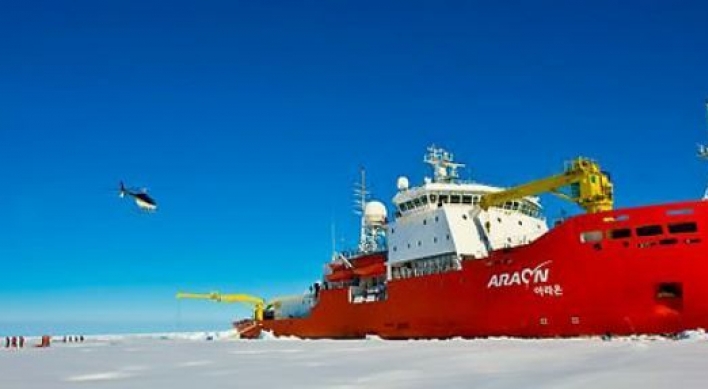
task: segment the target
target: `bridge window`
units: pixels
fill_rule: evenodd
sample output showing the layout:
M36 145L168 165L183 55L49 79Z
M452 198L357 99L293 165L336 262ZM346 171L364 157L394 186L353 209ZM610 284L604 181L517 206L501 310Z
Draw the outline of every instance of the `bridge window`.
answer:
M435 194L431 194L430 197L430 202L434 203L437 199L437 196Z
M418 198L417 198L413 200L414 206L417 207L421 206L421 200Z
M697 232L697 226L695 222L686 222L684 223L679 223L669 224L668 227L669 232L673 234L684 233L693 233Z
M630 238L632 234L631 233L631 229L627 228L622 228L624 229L616 229L609 231L609 235L611 239L619 239Z
M647 226L643 226L636 229L637 236L651 236L660 235L664 232L662 226L658 225L649 225Z
M439 203L448 203L448 196L446 195L440 195L439 199Z
M461 201L461 196L459 195L451 195L450 198L450 202L454 204L459 204Z
M465 204L472 204L472 196L466 195L462 197L462 203Z

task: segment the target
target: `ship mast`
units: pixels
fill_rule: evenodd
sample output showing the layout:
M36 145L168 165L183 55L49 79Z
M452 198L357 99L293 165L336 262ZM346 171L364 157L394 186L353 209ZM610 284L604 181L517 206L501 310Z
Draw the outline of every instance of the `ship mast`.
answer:
M436 147L433 145L427 148L428 153L424 156L424 162L429 164L433 167L434 176L433 178L434 182L449 183L456 182L459 177L457 169L466 166L463 164L453 162L454 158L453 154L441 148Z
M361 179L354 191L355 195L355 213L361 217L360 222L360 236L358 248L360 252L367 252L367 228L365 218L365 209L369 193L366 187L366 174L365 169L361 166L360 171Z
M698 148L698 154L699 158L705 159L708 160L708 146L699 143ZM708 131L708 98L705 102L705 108L706 112L705 116L706 120L706 128ZM703 200L707 200L708 198L708 187L707 187L704 193Z
M361 167L361 181L355 189L355 213L361 217L360 222L360 235L358 249L358 253L369 253L379 251L385 247L385 243L381 241L385 233L385 207L380 203L376 201L369 202L369 197L370 193L366 186L366 171Z

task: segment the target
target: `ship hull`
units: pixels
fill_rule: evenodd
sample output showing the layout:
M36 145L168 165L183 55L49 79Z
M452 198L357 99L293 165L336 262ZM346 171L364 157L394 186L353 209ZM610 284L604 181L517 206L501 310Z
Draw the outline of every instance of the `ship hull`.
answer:
M562 337L611 334L615 335L675 333L682 330L708 326L708 253L705 246L708 241L708 204L696 201L620 210L570 218L530 244L510 249L495 251L483 259L465 258L457 270L387 281L385 298L367 302L354 302L348 288L322 290L309 314L303 318L263 320L259 322L260 327L277 335L289 335L307 338L357 338L374 335L389 339L504 336L533 337ZM651 226L661 226L661 232L652 231ZM622 236L625 230L631 231L631 236Z

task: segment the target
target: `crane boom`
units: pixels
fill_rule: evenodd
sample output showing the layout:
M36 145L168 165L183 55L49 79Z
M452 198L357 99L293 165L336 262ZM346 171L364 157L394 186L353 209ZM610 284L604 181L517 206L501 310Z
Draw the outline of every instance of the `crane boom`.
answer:
M517 186L498 192L486 194L480 198L480 208L486 210L491 207L499 205L509 201L548 192L558 194L567 199L576 203L588 213L593 213L612 210L613 206L613 185L608 175L600 169L599 165L590 159L579 157L567 164L563 173ZM560 192L561 188L570 186L570 194Z
M177 299L203 299L223 303L243 303L251 305L254 307L254 315L256 320L262 320L265 303L265 300L259 297L246 294L222 294L218 292L202 293L195 293L179 292L175 295Z

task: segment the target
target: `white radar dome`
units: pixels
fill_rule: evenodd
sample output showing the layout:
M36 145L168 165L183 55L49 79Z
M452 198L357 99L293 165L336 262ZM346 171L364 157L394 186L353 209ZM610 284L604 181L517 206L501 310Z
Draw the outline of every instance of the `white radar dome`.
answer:
M402 176L398 178L397 183L397 187L399 191L404 191L408 189L409 187L409 181L407 177L403 176Z
M367 203L364 210L365 220L367 225L381 225L385 224L387 213L386 207L383 203L376 201L372 201Z

